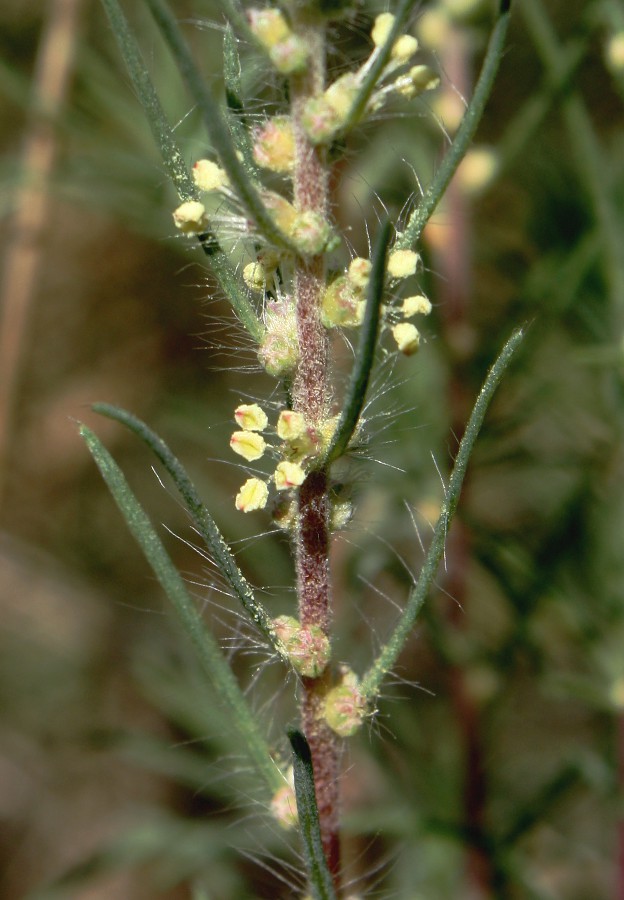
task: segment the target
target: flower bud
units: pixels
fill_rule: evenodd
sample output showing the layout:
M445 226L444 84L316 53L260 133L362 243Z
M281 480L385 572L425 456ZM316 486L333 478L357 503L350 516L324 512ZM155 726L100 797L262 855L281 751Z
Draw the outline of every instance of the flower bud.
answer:
M289 767L286 776L287 783L282 786L274 795L271 801L271 813L277 821L284 829L288 830L296 826L298 820L298 816L294 786L294 777L293 768Z
M393 326L392 333L394 338L400 351L404 354L408 356L415 354L418 350L420 345L420 334L417 329L413 324L407 322L403 322Z
M264 293L267 285L267 274L262 264L256 261L246 265L243 270L243 279L247 287L251 290L257 293Z
M297 673L305 677L316 678L320 676L328 664L331 654L331 649L329 640L321 628L315 625L301 625L296 618L288 616L281 616L273 620L276 637L284 644L289 661Z
M292 231L293 225L297 216L297 213L293 205L281 195L271 191L267 191L262 194L263 202L280 231L290 236Z
M426 315L430 314L432 307L431 302L424 295L415 295L404 298L402 306L402 312L405 319L411 318L415 315Z
M420 258L418 254L410 250L395 250L389 254L387 267L388 273L392 278L403 279L415 274Z
M381 14L376 17L371 33L371 39L376 47L382 47L386 42L394 23L396 17L392 14L387 12Z
M242 486L236 497L235 504L237 509L246 513L265 508L268 498L268 488L266 484L259 479L254 477L247 480Z
M234 414L235 419L240 428L244 431L252 432L263 431L268 426L268 419L266 414L258 404L242 404L237 407Z
M295 150L294 134L290 118L282 115L269 120L261 127L255 130L253 136L253 156L258 165L279 173L286 173L293 170Z
M266 332L258 351L258 356L260 361L267 373L275 377L280 377L292 371L295 367L299 358L299 348L296 318L294 308L290 302L285 300L267 302L265 317Z
M347 276L338 276L326 289L323 295L321 306L321 322L328 328L339 327L355 327L361 324L364 312L365 302L354 288L352 283Z
M289 75L305 70L307 64L309 52L306 43L298 36L291 34L290 36L271 47L269 51L269 56L275 68L281 73L285 75Z
M347 669L344 673L342 682L327 693L324 706L324 717L331 729L341 737L348 737L353 735L362 724L366 713L366 704L360 693L358 680L354 673Z
M303 212L297 213L289 229L285 229L286 233L292 238L293 242L302 253L313 255L321 253L327 249L331 249L333 233L330 225L322 215L312 210L304 210Z
M440 82L439 76L431 69L425 65L418 65L411 68L408 73L397 78L394 84L394 89L403 96L410 99L427 91L433 90L439 86Z
M275 470L274 477L275 484L278 491L288 490L301 485L305 479L305 472L299 464L287 461L284 461L279 463Z
M365 290L369 283L372 266L371 260L365 258L357 257L351 261L348 270L347 277L354 288L361 290Z
M403 64L407 63L418 50L418 42L416 38L411 35L406 34L398 38L393 45L391 52L391 57L396 63Z
M305 431L306 425L304 416L300 413L292 410L282 410L279 416L276 429L279 437L285 441L291 441L301 437Z
M230 446L233 451L248 461L254 461L262 457L266 449L266 443L263 437L255 432L247 431L237 431L232 434L230 441Z
M215 163L207 159L201 159L195 163L192 170L192 174L195 185L202 191L207 192L218 190L229 185L229 179L225 171Z
M208 227L208 220L205 207L201 202L193 200L183 202L174 212L173 217L175 225L182 233L191 234L200 233Z
M291 36L292 32L283 14L279 9L273 8L262 9L252 8L247 13L250 28L259 43L268 50L277 44L286 40Z

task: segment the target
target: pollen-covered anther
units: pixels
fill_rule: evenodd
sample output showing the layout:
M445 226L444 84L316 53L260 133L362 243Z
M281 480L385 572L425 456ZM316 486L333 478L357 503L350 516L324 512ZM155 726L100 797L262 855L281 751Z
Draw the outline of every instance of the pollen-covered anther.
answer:
M429 315L432 309L432 305L428 298L423 295L415 295L404 298L401 309L404 318L407 319L417 315Z
M402 75L394 81L393 89L398 93L410 99L423 93L436 89L440 83L440 79L439 75L426 65L418 65L411 68L408 73Z
M415 354L419 349L421 340L419 330L412 324L405 321L394 326L392 330L393 336L398 348L404 355L409 356Z
M193 165L192 174L194 182L198 189L205 192L215 191L220 189L229 185L229 180L227 174L222 168L212 161L207 159L200 159Z
M253 137L253 156L258 165L278 173L287 173L292 171L294 166L295 150L294 132L290 118L286 116L279 116L268 120L264 125L254 130Z
M186 234L193 234L200 233L208 227L208 219L204 205L200 201L190 200L181 204L173 213L173 218L175 226L182 232Z
M357 76L353 73L346 73L334 81L325 91L322 95L310 99L305 105L302 117L302 125L311 141L318 144L331 140L336 133L344 125L348 118L359 87Z
M342 682L330 690L326 695L324 707L324 717L330 728L341 737L348 737L353 735L361 726L366 716L366 703L360 692L359 682L354 673L347 669L343 675Z
M331 646L328 638L320 627L315 625L301 625L295 617L281 616L272 621L276 636L284 646L288 658L294 670L299 674L305 677L316 678L320 676L329 662L331 654Z
M267 274L263 265L256 261L246 265L243 270L243 279L247 287L252 291L258 293L264 293L267 283Z
M294 787L294 776L292 767L291 766L286 774L287 782L274 794L270 805L271 813L275 819L284 829L289 830L296 826L298 821L298 817Z
M381 14L376 17L371 33L371 39L376 47L382 47L388 39L391 30L394 24L395 18L393 14L387 12Z
M238 510L246 513L265 508L268 500L268 488L266 483L257 478L252 477L243 484L235 499L235 505Z
M263 455L266 449L266 443L264 439L260 434L249 431L237 431L232 434L230 441L230 446L233 451L248 461L254 461L260 459Z
M277 465L274 475L275 484L278 491L288 490L300 486L305 479L305 471L299 464L287 461L282 461Z
M371 260L361 257L356 257L351 262L348 269L347 276L350 283L358 290L365 290L369 282L372 265Z
M282 410L279 416L276 429L278 436L285 441L292 441L301 437L304 433L306 428L306 424L304 416L299 412L291 410Z
M391 278L402 279L415 275L420 258L416 252L409 250L395 250L389 254L387 270Z
M405 34L398 38L393 45L391 52L391 59L398 63L405 65L418 50L418 41L414 36Z
M262 431L266 429L268 424L268 419L266 414L258 404L241 404L235 410L234 416L237 423L243 431L254 432Z

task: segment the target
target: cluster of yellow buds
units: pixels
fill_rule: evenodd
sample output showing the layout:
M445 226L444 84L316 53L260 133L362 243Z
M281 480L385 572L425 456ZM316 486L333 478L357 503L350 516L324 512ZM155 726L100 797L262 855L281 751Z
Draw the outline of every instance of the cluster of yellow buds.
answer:
M301 486L306 476L306 462L328 448L337 424L337 417L328 419L316 427L309 426L300 412L286 409L280 412L275 429L275 434L282 442L279 451L282 458L278 463L270 479L277 492L286 492ZM270 446L262 433L268 431L268 416L258 404L242 404L235 409L234 417L239 429L233 432L230 439L230 448L249 463L261 459ZM243 484L236 497L235 505L240 511L249 512L265 508L269 497L269 484L258 477L251 477Z
M303 71L306 67L308 58L308 49L303 40L293 33L283 13L278 8L254 9L249 10L247 14L250 28L258 42L265 50L275 68L284 75L288 75Z
M364 258L356 257L351 263L345 275L339 276L332 281L325 290L322 300L321 311L321 319L326 328L343 327L355 327L361 324L363 317L365 305L365 292L369 279L371 267L370 261Z
M342 74L320 94L307 102L301 122L310 140L317 144L330 142L349 120L360 89L366 76L376 60L389 37L395 18L391 13L381 13L375 20L371 33L374 48L369 57L357 71ZM392 93L411 98L435 88L439 85L439 77L426 65L417 65L399 75L396 79L374 91L366 107L367 112L377 111ZM398 70L404 70L418 49L418 40L411 35L405 34L396 39L391 49L390 58L383 70L380 82L387 81Z

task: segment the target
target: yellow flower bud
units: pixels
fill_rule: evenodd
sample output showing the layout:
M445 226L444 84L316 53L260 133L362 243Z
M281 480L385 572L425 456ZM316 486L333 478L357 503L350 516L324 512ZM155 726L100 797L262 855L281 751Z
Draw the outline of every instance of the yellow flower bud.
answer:
M359 729L363 722L366 714L366 704L360 693L358 678L350 670L345 669L341 683L330 690L326 695L324 709L324 717L331 729L341 737L350 737Z
M402 306L403 317L407 319L415 315L427 315L431 312L432 306L430 301L424 295L416 295L404 298Z
M266 443L263 437L255 432L247 431L237 431L232 434L230 441L230 446L233 451L248 461L254 461L262 457L266 449Z
M402 35L393 45L391 53L391 58L397 62L402 64L407 63L416 52L418 48L418 42L416 38L410 35Z
M407 322L403 322L393 326L392 333L394 338L400 351L404 354L408 356L415 354L418 350L420 345L420 334L417 328L412 324Z
M381 14L376 17L371 33L371 39L376 47L382 47L386 42L395 20L395 16L387 12Z
M192 173L194 181L199 190L207 192L218 190L228 185L229 181L227 173L215 163L207 159L201 159L196 162L193 167Z
M248 11L248 18L251 30L256 38L263 47L268 50L277 44L286 40L291 36L292 32L283 14L279 9L273 8L261 9L253 8Z
M294 136L291 120L285 116L279 116L269 120L260 128L254 131L253 156L258 165L279 173L286 173L292 171L294 164L295 145Z
M367 286L370 279L370 273L372 268L372 264L370 260L365 258L357 257L350 262L347 276L351 284L356 288L363 291Z
M235 504L237 509L246 513L260 509L262 509L266 506L268 498L268 487L264 482L257 478L249 478L242 486L236 497Z
M303 435L306 427L305 418L301 413L291 410L284 410L280 412L277 425L277 434L282 440L289 441L295 440Z
M267 283L267 274L263 265L259 262L253 262L246 265L243 270L243 279L248 288L254 292L261 293L265 291Z
M296 463L285 461L279 463L274 474L274 479L277 490L280 491L287 490L301 485L305 479L305 471Z
M417 267L420 258L418 254L410 250L396 250L390 253L388 260L388 273L392 278L403 279L415 274Z
M322 673L330 660L331 650L329 639L318 625L301 625L298 620L290 616L281 616L273 620L275 634L285 647L287 656L291 664L297 673L305 677L318 678Z
M173 215L174 223L179 230L187 234L200 233L208 227L208 221L204 205L198 201L190 200L183 203L174 211Z
M265 430L268 424L268 419L266 414L258 404L242 404L237 407L234 414L235 419L240 428L244 431L255 432Z

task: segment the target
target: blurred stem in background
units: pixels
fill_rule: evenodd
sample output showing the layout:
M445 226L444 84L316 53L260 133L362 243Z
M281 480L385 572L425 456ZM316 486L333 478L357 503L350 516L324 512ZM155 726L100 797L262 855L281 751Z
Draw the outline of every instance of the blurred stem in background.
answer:
M28 327L32 307L38 297L38 279L46 245L46 231L52 227L50 220L50 186L59 145L58 122L64 106L70 83L79 33L83 0L50 0L44 21L32 84L32 92L21 162L21 179L16 189L11 222L9 226L10 239L4 253L3 275L0 284L0 511L1 515L10 457L13 420L19 394L21 368L28 337Z

